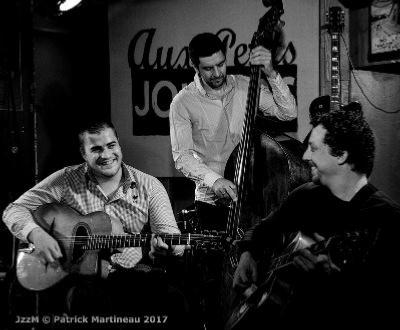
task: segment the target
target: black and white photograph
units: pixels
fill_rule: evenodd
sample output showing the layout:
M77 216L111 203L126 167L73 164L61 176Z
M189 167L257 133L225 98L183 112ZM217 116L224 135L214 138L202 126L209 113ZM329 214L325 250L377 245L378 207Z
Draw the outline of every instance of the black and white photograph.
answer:
M397 261L400 251L397 235L400 229L400 0L1 0L0 5L0 171L3 175L0 204L0 330L101 329L213 330L312 329L393 329L398 322L399 270Z

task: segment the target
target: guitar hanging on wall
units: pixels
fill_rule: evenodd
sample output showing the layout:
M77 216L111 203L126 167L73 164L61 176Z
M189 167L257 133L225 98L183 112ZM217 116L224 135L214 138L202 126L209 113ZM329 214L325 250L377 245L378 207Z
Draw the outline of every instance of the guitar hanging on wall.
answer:
M341 67L340 56L340 35L342 34L344 26L344 13L343 8L336 6L330 8L326 15L327 17L327 25L328 31L331 36L331 41L330 72L330 79L331 83L330 90L330 95L321 96L312 101L309 108L310 118L312 118L319 113L335 110L339 109L342 104L341 72L340 67Z

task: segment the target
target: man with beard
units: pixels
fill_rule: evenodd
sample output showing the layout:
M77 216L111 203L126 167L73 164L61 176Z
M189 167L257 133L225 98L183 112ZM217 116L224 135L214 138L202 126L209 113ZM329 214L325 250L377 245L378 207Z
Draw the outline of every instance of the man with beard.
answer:
M237 191L234 183L224 177L225 167L231 154L240 141L245 114L249 82L249 78L241 75L227 75L226 48L216 35L209 33L201 33L192 38L189 44L189 56L196 73L193 81L175 96L170 106L170 132L173 158L177 169L196 183L195 204L201 229L225 230L228 210L225 204L237 200ZM251 65L260 65L264 78L261 85L259 109L263 115L276 117L281 120L290 120L296 117L297 111L294 97L272 64L271 52L260 45L252 50L249 59ZM206 325L207 329L220 329L222 325L221 314L225 303L218 292L221 286L222 262L223 256L217 252L207 251L207 256L197 255L201 259L196 263L204 266L194 273L204 277L200 280L200 290L205 311Z
M246 107L249 78L241 75L226 75L226 47L216 35L209 33L202 33L194 37L189 43L189 56L196 73L194 81L180 91L174 98L170 107L170 132L173 158L176 168L196 183L195 198L196 208L200 218L202 227L209 229L225 230L226 207L217 207L216 202L221 201L226 203L237 200L237 192L234 184L223 176L228 159L235 148L240 142ZM251 65L260 65L267 81L262 80L259 108L262 113L267 116L274 116L283 121L294 119L297 115L295 100L288 87L274 68L272 64L271 52L262 46L258 46L251 50L249 61Z
M52 174L23 194L6 208L3 215L3 220L13 235L22 241L33 243L37 253L49 267L56 266L63 254L59 244L52 236L35 222L32 213L43 204L54 203L56 211L62 212L64 206L68 206L83 216L98 211L106 212L112 221L112 233L140 233L145 225L149 225L151 232L155 234L179 232L167 193L159 180L126 164L122 160L123 156L115 128L111 122L100 120L89 123L79 131L80 152L85 162L78 165L66 167ZM169 288L163 284L165 279L142 262L142 248L125 248L113 251L109 258L108 277L106 281L101 281L97 278L78 279L71 286L68 278L54 290L53 300L49 300L50 307L57 305L59 292L66 292L68 310L73 314L98 313L107 313L111 312L138 315L153 311L169 313L172 308L178 310L184 305L174 305L174 300L166 299ZM154 236L151 241L150 256L183 255L184 246L168 246L159 236ZM121 300L122 291L126 298Z
M270 325L275 322L281 326L310 327L310 322L324 328L337 328L344 325L359 328L372 324L389 325L395 321L396 312L390 296L398 294L398 267L392 267L393 262L398 256L399 249L396 239L400 217L400 207L384 194L367 181L372 170L375 150L373 133L365 119L358 103L352 103L341 109L317 116L312 121L313 127L303 159L310 163L312 170L312 181L294 190L280 208L245 234L245 238L238 243L242 252L234 277L234 287L248 294L265 279L258 275L261 260L272 251L284 251L291 242L299 247L281 270L273 273L274 282L264 302L248 321ZM319 249L305 247L314 242L319 245Z

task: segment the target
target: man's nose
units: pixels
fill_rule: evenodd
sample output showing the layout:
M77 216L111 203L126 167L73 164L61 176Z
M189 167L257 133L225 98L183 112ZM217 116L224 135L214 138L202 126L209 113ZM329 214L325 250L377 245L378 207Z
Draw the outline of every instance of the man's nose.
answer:
M107 158L112 156L112 154L111 150L107 149L109 148L104 148L101 153L101 157L103 158Z
M213 73L215 77L219 77L221 74L221 72L219 68L215 66L213 72Z
M311 152L310 154L310 148L309 145L303 155L302 159L306 161L310 160L311 159L310 156Z

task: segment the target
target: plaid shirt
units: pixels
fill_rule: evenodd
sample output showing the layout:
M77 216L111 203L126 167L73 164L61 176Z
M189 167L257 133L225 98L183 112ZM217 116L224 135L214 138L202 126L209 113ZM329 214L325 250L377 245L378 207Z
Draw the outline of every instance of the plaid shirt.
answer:
M111 197L105 196L92 173L88 169L87 163L67 167L52 174L26 192L6 208L3 215L3 220L13 235L25 242L29 233L38 226L34 221L31 212L41 205L54 202L58 202L68 205L83 215L97 211L102 211L108 214L111 218L119 220L127 233L137 233L141 231L145 224L149 222L152 233L179 233L167 192L159 180L128 165L122 163L123 174L120 186ZM125 248L122 252L111 255L111 261L125 268L133 267L142 257L142 248ZM178 255L184 251L179 248L174 251Z

